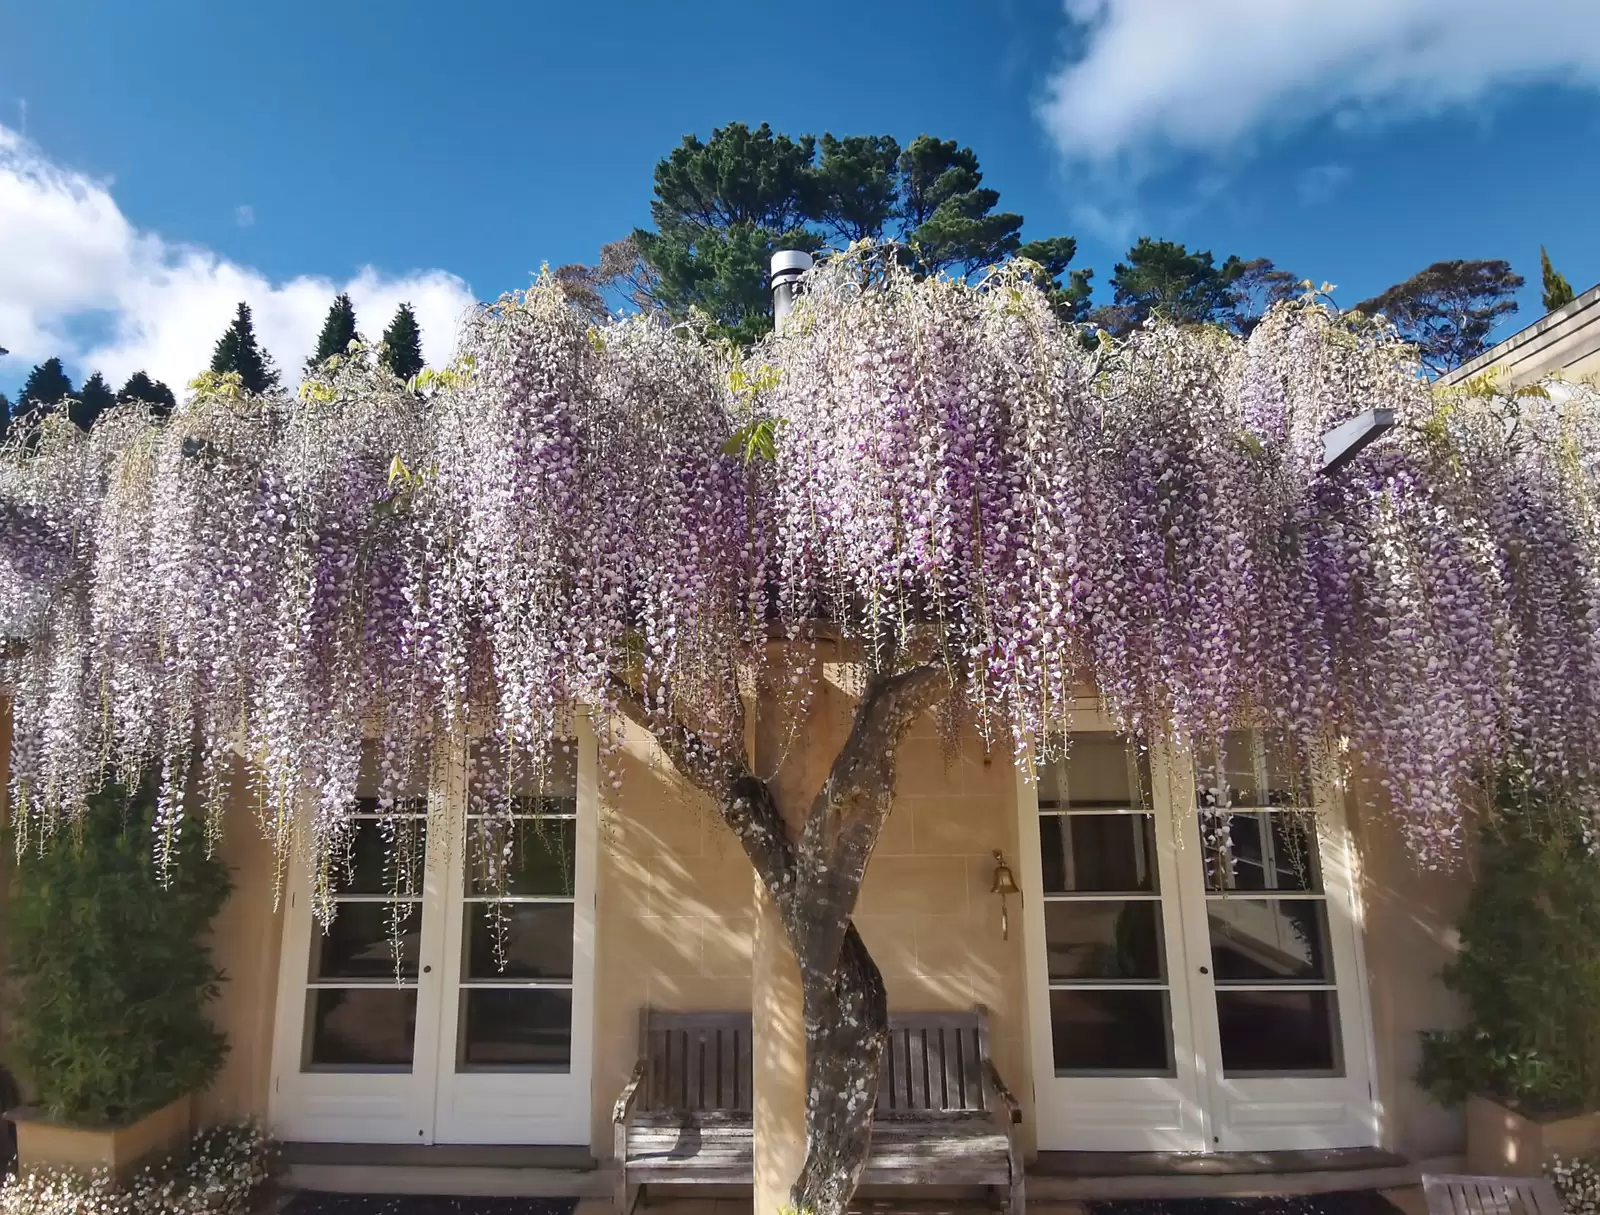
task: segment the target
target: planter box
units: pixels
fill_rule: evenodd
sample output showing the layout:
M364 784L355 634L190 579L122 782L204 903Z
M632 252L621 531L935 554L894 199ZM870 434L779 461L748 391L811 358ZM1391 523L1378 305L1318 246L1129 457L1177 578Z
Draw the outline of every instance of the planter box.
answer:
M1600 1155L1600 1111L1542 1121L1531 1119L1483 1097L1470 1097L1466 1109L1468 1171L1476 1175L1537 1176L1552 1155L1566 1158Z
M29 1172L42 1169L63 1169L86 1173L104 1168L119 1180L126 1180L141 1164L186 1145L191 1131L191 1097L186 1095L127 1126L89 1129L48 1120L39 1112L24 1107L7 1115L17 1128L18 1172Z

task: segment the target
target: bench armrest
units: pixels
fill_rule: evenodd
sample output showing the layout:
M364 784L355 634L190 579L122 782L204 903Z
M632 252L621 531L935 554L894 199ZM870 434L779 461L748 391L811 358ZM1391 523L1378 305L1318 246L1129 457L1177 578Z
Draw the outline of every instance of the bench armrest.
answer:
M992 1060L984 1059L985 1077L991 1090L999 1101L1006 1109L1009 1122L1014 1125L1022 1123L1022 1111L1019 1103L1001 1078Z
M615 1126L623 1126L628 1120L645 1072L645 1062L640 1059L614 1105L613 1122Z

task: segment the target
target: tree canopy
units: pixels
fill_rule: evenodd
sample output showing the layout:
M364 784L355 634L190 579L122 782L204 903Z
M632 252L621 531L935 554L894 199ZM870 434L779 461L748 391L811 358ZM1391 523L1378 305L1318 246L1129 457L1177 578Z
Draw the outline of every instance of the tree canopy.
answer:
M254 331L252 315L247 303L240 301L235 317L216 344L210 370L216 374L237 373L246 391L257 394L269 392L279 387L280 378L269 353L260 347Z
M1142 237L1128 252L1126 261L1117 264L1109 281L1114 291L1113 302L1089 313L1089 320L1116 336L1124 337L1157 316L1179 324L1214 323L1246 335L1272 305L1292 297L1299 290L1297 277L1263 257L1247 261L1231 255L1218 267L1210 251L1191 251L1181 243Z
M1555 269L1546 250L1542 245L1540 249L1542 277L1542 304L1547 313L1565 306L1576 298L1576 294L1565 276Z
M117 393L117 401L122 402L141 402L150 408L154 415L160 417L170 416L176 408L176 399L172 391L165 383L153 379L142 369L133 373Z
M356 316L351 299L347 293L340 293L331 304L314 351L307 361L306 368L311 371L319 367L330 357L346 355L351 342L358 339Z
M863 240L900 242L919 271L967 275L1021 253L1045 268L1051 302L1065 316L1078 316L1087 303L1089 272L1067 268L1077 248L1069 236L1022 244L1022 215L998 210L999 192L985 186L976 153L954 141L920 135L903 147L892 135L799 137L733 123L715 130L707 141L691 134L657 165L651 210L655 229L638 231L587 276L601 285L627 284L636 299L681 318L696 308L709 317L715 334L748 343L770 329L769 265L772 252L781 249L818 250L830 241L840 247Z
M736 728L735 671L777 631L801 643L822 626L854 639L868 670L933 661L955 681L947 712L972 720L997 745L1050 737L1055 713L1089 680L1130 730L1204 739L1255 713L1304 746L1340 736L1385 775L1399 816L1423 856L1448 856L1459 837L1461 785L1513 748L1556 780L1588 781L1600 752L1600 564L1592 474L1599 412L1588 397L1517 400L1515 428L1492 395L1440 402L1405 350L1365 321L1300 301L1278 307L1244 339L1161 323L1090 353L1031 285L1013 272L981 288L915 276L891 256L856 254L816 271L791 329L739 357L645 315L597 328L553 278L482 311L467 333L459 362L409 394L364 353L303 398L255 398L215 375L156 432L138 411L112 411L89 437L47 418L40 449L0 460L0 625L30 642L15 674L15 800L22 817L51 822L81 812L107 754L128 771L152 759L166 763L165 814L177 815L191 739L203 737L203 787L225 780L234 743L259 757L261 790L273 807L313 806L311 845L325 856L345 835L365 722L379 720L396 782L416 738L472 708L508 750L537 753L572 704L617 708L622 671L655 729L689 716L708 748ZM1375 405L1397 410L1402 427L1334 478L1318 477L1321 431ZM729 435L765 422L771 459L728 454Z
M21 390L12 420L34 423L45 413L56 408L73 395L75 391L59 357L52 357L33 367Z
M89 430L102 414L116 403L116 397L100 372L94 371L75 395L75 399L68 405L68 417L82 429Z
M380 361L402 381L408 381L422 371L424 363L421 347L420 327L409 303L401 303L392 321L382 336Z
M1385 316L1405 340L1415 345L1422 363L1435 374L1444 374L1482 354L1492 345L1490 335L1501 319L1519 310L1513 295L1526 281L1502 260L1439 261L1380 294L1356 305L1357 312Z

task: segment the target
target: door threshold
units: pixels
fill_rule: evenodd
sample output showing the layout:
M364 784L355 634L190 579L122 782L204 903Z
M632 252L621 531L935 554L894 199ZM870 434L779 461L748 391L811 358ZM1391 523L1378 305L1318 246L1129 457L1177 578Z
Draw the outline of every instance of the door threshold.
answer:
M442 1145L318 1143L292 1142L282 1145L288 1185L295 1189L340 1193L453 1195L471 1197L528 1197L577 1198L606 1196L611 1192L611 1179L585 1147L561 1145Z
M1131 1152L1041 1152L1027 1171L1029 1198L1068 1200L1219 1198L1249 1198L1392 1189L1420 1184L1420 1168L1404 1157L1376 1149L1343 1149L1297 1152L1193 1153Z
M462 1144L350 1143L289 1141L282 1145L283 1158L288 1164L466 1167L544 1168L570 1170L594 1170L599 1164L584 1145Z

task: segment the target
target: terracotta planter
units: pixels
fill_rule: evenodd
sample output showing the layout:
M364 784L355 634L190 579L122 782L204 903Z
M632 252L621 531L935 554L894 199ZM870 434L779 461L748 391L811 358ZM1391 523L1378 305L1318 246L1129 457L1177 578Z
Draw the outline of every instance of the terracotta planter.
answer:
M1474 1096L1466 1103L1468 1170L1477 1175L1537 1175L1552 1156L1567 1158L1600 1155L1600 1111L1541 1121L1532 1119L1485 1098Z
M104 1168L119 1180L125 1180L141 1165L181 1147L190 1139L192 1096L186 1095L126 1126L89 1129L52 1121L30 1108L17 1109L6 1116L16 1125L19 1173L43 1169L68 1169L85 1173Z

